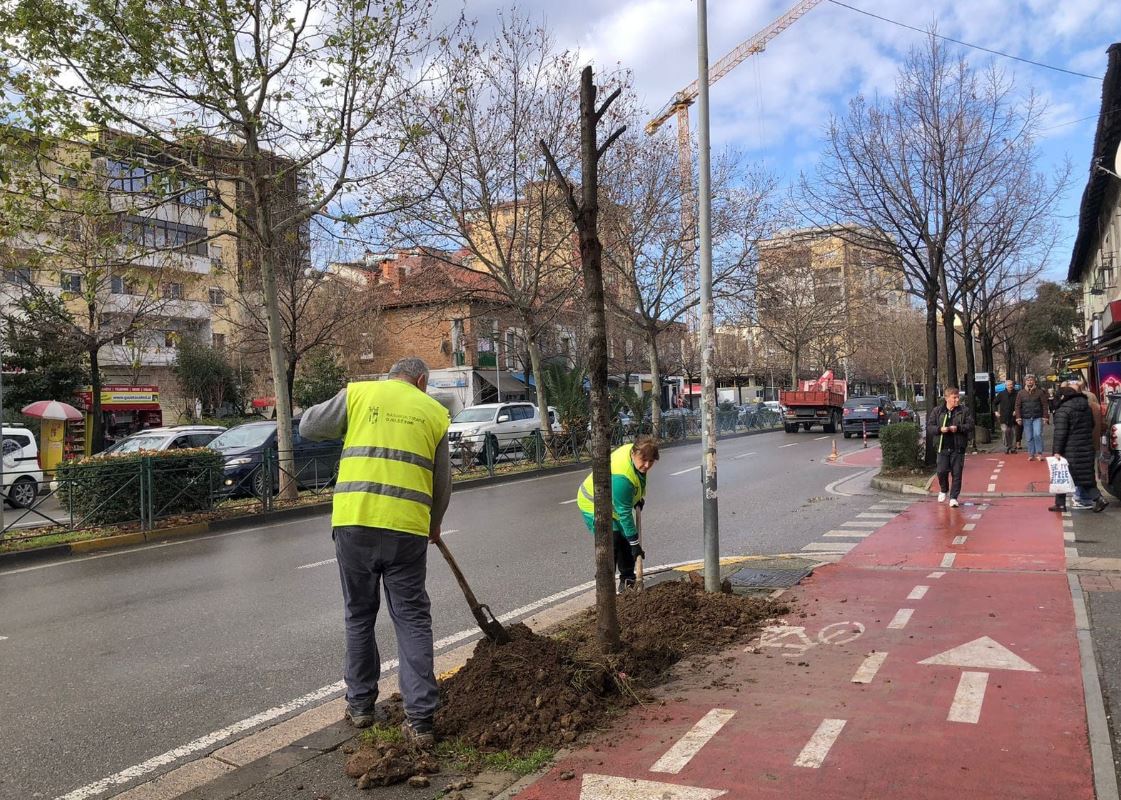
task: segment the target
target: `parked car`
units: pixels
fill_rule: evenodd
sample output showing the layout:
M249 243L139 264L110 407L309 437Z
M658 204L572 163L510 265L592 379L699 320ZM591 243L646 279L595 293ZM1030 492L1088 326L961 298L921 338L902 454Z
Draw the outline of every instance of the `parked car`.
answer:
M1098 474L1105 488L1116 498L1121 499L1121 394L1109 394L1106 399L1108 405L1103 419L1102 442L1098 462Z
M34 503L43 480L43 475L39 464L37 443L31 430L23 426L15 425L4 425L2 429L2 449L3 471L2 486L3 500L13 507L28 508Z
M526 402L507 402L482 404L464 408L452 420L447 434L452 455L463 460L475 459L482 463L494 463L501 454L520 451L522 441L540 427L537 409L534 404Z
M103 454L119 454L130 453L142 450L156 450L160 451L174 449L204 447L227 430L220 426L194 425L182 425L142 430L120 441L105 450Z
M893 402L898 412L900 422L915 422L919 421L916 411L908 401L903 401L895 400Z
M274 494L279 486L279 458L277 448L277 424L275 420L245 423L229 429L211 441L207 446L222 453L225 458L222 492L232 495L264 497L270 488ZM296 480L300 488L318 488L333 483L337 475L342 446L342 440L312 441L299 436L299 417L292 421ZM271 477L264 467L266 459L271 466Z
M843 407L842 430L845 438L862 435L865 429L869 435L878 435L880 427L899 422L899 412L889 397L882 396L853 397L846 400Z

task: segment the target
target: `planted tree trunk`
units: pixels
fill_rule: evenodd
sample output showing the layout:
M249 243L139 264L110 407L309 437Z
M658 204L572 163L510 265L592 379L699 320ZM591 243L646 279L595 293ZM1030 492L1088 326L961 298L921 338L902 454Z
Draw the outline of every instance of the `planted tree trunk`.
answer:
M584 297L590 324L588 364L591 388L592 436L592 472L595 498L594 521L597 628L598 642L605 652L616 652L620 646L614 575L615 569L613 547L610 450L610 419L608 394L607 331L602 265L602 246L598 238L598 163L601 156L624 129L615 130L602 146L597 146L596 126L603 114L620 93L619 88L597 109L592 69L589 65L581 73L581 201L577 202L573 188L561 171L544 141L541 146L554 177L564 189L578 234L582 268Z
M937 293L927 291L926 325L927 353L925 397L928 410L937 403L938 381L938 358ZM926 464L933 465L936 459L936 453L931 437L923 436L926 443Z
M657 345L656 333L646 330L647 350L649 358L649 365L652 377L651 416L651 433L655 438L659 438L661 434L661 377Z

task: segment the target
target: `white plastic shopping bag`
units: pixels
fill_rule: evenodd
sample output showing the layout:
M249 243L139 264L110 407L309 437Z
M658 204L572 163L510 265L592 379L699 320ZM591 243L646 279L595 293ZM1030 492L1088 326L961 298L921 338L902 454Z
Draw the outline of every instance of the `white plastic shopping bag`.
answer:
M1075 490L1075 486L1071 477L1067 460L1060 456L1048 456L1047 461L1050 472L1050 482L1049 493L1054 494L1072 494Z

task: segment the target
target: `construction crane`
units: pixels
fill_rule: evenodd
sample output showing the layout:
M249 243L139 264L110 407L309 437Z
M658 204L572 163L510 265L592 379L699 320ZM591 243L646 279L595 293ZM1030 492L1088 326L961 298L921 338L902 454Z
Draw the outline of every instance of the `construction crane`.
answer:
M645 132L650 136L673 115L677 117L677 139L679 154L679 169L682 186L682 225L684 239L690 243L695 240L693 210L695 203L692 185L692 162L689 108L695 101L699 93L698 81L693 81L690 85L675 94L662 110L645 125ZM779 18L725 55L709 68L709 81L710 86L752 55L762 52L768 43L824 0L801 0ZM687 269L685 274L686 294L694 292L696 277L691 269ZM690 329L696 330L695 308L689 314ZM687 248L692 251L691 243Z

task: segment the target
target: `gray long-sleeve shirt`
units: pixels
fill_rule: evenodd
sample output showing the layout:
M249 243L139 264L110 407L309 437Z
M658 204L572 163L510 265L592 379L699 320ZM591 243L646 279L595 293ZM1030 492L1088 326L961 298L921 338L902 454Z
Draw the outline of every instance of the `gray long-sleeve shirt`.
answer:
M347 427L347 391L345 388L331 399L307 409L302 414L299 429L300 435L307 439L319 441L344 438ZM431 527L434 529L441 525L450 501L451 487L451 473L450 452L446 434L438 443L435 454L433 473L433 490L431 512Z

